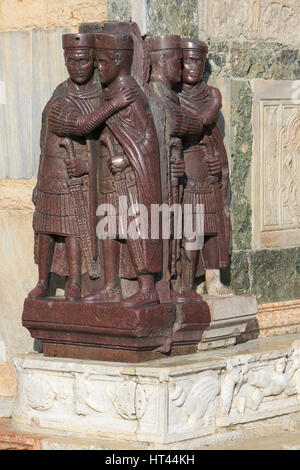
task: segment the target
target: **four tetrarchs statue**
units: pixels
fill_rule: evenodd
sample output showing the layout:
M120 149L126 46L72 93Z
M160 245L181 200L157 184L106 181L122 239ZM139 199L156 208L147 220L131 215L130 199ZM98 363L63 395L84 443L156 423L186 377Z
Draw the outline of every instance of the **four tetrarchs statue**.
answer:
M232 295L231 291L221 284L219 272L228 265L230 224L228 197L229 176L227 155L217 123L222 101L220 92L202 79L208 48L204 42L172 35L147 38L140 47L144 54L143 63L148 67L145 73L139 73L144 79L142 84L136 81L132 67L136 44L131 35L101 32L63 35L63 46L69 78L57 87L43 112L41 138L41 154L37 182L33 197L35 208L33 222L35 234L35 256L39 274L38 284L29 294L30 299L49 298L50 273L53 272L68 278L65 291L65 301L87 304L118 304L122 307L131 308L173 302L177 303L202 302L199 288L196 292L196 279L205 275L203 292L209 295ZM163 218L159 214L154 221L152 208L161 206L178 207L170 220L170 237L162 237ZM97 227L113 216L99 211L99 207L111 207L115 208L115 233L99 237ZM202 245L193 245L199 206L203 208ZM175 234L179 214L184 228L186 216L192 219L191 231L178 238ZM83 273L95 282L90 292L82 292ZM141 205L146 209L146 220L141 221ZM135 288L129 292L127 287L133 280ZM121 227L135 227L124 234ZM158 223L160 229L155 231L153 225Z

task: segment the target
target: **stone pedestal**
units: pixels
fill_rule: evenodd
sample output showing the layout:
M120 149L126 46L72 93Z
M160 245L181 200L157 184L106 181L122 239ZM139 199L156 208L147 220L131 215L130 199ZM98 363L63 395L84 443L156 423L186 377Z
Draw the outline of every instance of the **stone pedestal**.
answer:
M23 326L28 328L32 336L43 343L45 356L67 357L83 359L131 362L139 362L162 357L163 354L180 355L196 352L204 330L210 324L210 314L208 304L203 301L198 301L180 304L157 304L134 308L128 308L122 307L118 304L87 304L79 302L70 302L57 298L26 299L22 318Z
M19 376L17 401L13 414L13 426L26 431L60 433L98 439L125 440L132 444L146 443L157 448L173 448L180 444L187 448L197 448L208 438L218 437L219 441L237 429L240 433L253 427L266 425L287 426L287 420L300 413L300 335L289 336L254 340L242 345L201 352L183 357L166 358L138 364L116 363L48 358L38 353L20 357L15 362Z
M139 362L162 358L164 354L173 356L190 354L202 350L232 345L236 343L238 337L245 332L248 323L255 320L257 311L257 303L254 295L234 295L219 297L205 297L203 301L150 305L137 308L124 308L117 304L84 304L80 302L66 302L64 298L26 299L22 318L23 324L30 332L32 336L42 342L44 355L48 357L66 357L80 359L132 362Z
M249 322L255 322L258 307L255 295L248 295L238 295L218 297L208 296L204 296L204 299L209 306L211 320L208 328L204 331L200 342L198 346L198 350L202 350L231 345L236 344L238 337L244 333Z

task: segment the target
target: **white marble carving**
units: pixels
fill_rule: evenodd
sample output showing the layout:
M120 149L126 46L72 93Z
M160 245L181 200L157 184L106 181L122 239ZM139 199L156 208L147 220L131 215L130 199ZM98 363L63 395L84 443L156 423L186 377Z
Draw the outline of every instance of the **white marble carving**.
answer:
M210 424L212 417L214 420L216 411L217 399L220 392L220 381L217 373L211 371L209 372L204 372L197 377L191 389L187 394L182 387L171 379L169 385L170 400L178 407L182 407L187 416L187 424L192 428L199 428Z
M272 40L278 42L299 44L300 40L298 32L300 25L300 4L298 0L202 0L199 3L199 23L200 35L204 37L224 37L228 39L245 40Z
M92 410L98 413L104 413L103 404L103 399L101 395L95 388L93 383L89 378L89 373L79 374L75 374L74 389L74 404L75 412L79 415L87 416Z
M114 387L114 390L110 390L109 395L111 399L115 409L118 413L123 419L132 420L138 420L142 418L146 410L147 405L148 401L148 395L144 386L140 385L136 380L130 380L122 382L118 387Z
M16 360L18 372L18 395L12 418L15 425L25 430L62 432L94 438L124 439L133 442L145 442L165 445L197 438L202 439L220 432L225 438L235 424L241 428L249 423L275 419L277 423L300 412L300 335L288 335L284 337L265 338L232 347L200 352L190 356L169 358L138 364L124 364L62 359L45 358L41 355L30 355Z
M46 411L53 407L54 401L57 397L57 392L56 392L54 383L49 380L46 376L41 376L33 374L28 374L26 378L26 385L25 392L27 400L29 407L35 410L42 411Z
M254 130L253 167L252 189L253 205L253 220L254 248L286 248L298 245L300 236L300 114L300 99L295 94L295 88L300 89L300 81L276 81L271 83L256 79L252 84L254 97L253 102Z

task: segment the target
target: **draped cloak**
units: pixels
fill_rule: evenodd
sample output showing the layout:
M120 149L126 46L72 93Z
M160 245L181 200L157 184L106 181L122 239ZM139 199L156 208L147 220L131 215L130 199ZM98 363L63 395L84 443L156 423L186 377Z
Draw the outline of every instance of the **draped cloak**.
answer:
M112 136L119 144L127 158L133 171L137 193L137 203L145 205L148 212L148 238L141 238L128 241L134 245L137 258L133 264L124 243L121 258L121 277L136 278L136 266L139 266L140 273L157 273L161 271L161 244L159 239L151 239L151 204L161 204L161 194L159 160L159 150L156 132L151 112L146 98L142 90L132 76L123 78L103 92L103 99L110 101L120 86L137 89L137 99L124 109L114 115L106 121L106 126ZM100 192L101 190L101 175L99 175L100 181Z
M179 94L181 106L186 109L199 114L203 113L210 114L209 125L205 126L203 134L193 141L186 140L184 143L184 153L194 151L199 153L199 165L204 153L208 156L213 154L220 159L222 167L222 176L219 184L209 183L209 177L207 183L210 188L214 192L218 207L217 210L215 225L217 225L217 243L219 254L219 266L214 266L214 268L225 268L228 264L230 233L230 217L228 197L229 177L229 172L227 155L220 130L217 124L218 110L221 106L221 96L217 90L202 81L197 85L186 90L184 88ZM200 275L203 271L203 266L198 266L197 275ZM198 185L193 180L193 184ZM203 260L205 265L207 260ZM186 183L188 188L189 182ZM201 188L198 192L201 193Z
M71 116L73 112L85 115L93 111L99 106L100 98L99 86L91 83L89 87L82 89L68 79L57 87L43 112L40 143L41 149L41 154L36 188L34 189L33 198L35 209L33 220L33 227L36 234L41 233L57 235L51 271L63 276L68 275L68 268L66 259L65 245L60 236L72 236L79 237L79 231L74 211L73 202L68 189L68 176L65 163L66 151L60 147L60 143L64 137L68 137L72 140L76 159L85 160L87 167L87 175L82 186L88 212L88 221L92 243L94 260L98 254L98 246L96 236L96 216L97 200L96 179L97 175L98 137L95 133L85 137L73 134L69 129L67 121L59 120L53 125L49 126L49 117L58 102L63 103L66 114ZM85 269L85 263L83 258L83 272ZM35 258L37 263L37 254L35 249Z

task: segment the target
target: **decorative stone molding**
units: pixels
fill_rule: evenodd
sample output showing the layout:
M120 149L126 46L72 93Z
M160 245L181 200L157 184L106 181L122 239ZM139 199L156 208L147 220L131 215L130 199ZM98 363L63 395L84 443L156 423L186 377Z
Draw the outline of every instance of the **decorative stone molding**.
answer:
M291 301L268 303L258 305L258 312L255 320L251 320L248 324L246 331L242 338L244 340L289 334L300 333L300 300L291 300Z
M231 434L233 425L239 425L241 432L248 423L265 422L286 425L287 419L294 417L300 412L300 335L290 335L285 337L255 340L242 345L194 354L189 356L168 358L137 364L129 364L46 358L38 354L21 357L16 360L19 376L19 388L17 400L13 413L13 424L24 430L66 432L73 434L84 433L86 438L104 438L164 445L183 442L187 445L190 439L202 439L218 434L225 439Z

